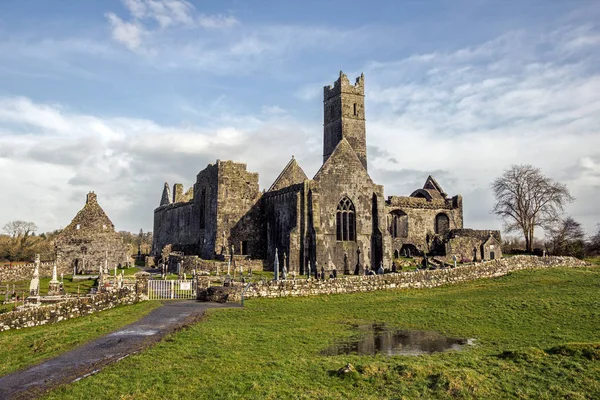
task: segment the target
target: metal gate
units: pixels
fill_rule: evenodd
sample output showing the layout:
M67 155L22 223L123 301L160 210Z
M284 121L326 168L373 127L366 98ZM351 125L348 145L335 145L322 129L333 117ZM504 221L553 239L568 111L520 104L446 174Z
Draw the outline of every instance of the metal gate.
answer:
M148 280L148 300L166 300L189 299L196 299L196 282L193 280Z

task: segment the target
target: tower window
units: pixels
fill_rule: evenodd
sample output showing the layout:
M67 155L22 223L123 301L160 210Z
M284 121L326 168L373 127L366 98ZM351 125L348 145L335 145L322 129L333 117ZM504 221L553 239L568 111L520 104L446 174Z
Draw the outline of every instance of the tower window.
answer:
M353 108L353 112L354 116L357 116L357 105L358 104L354 103Z
M355 210L354 206L350 199L345 197L339 202L336 213L336 237L338 241L354 241L356 237Z
M330 106L330 119L334 119L334 114L335 114L334 110L334 106L332 106L334 105Z

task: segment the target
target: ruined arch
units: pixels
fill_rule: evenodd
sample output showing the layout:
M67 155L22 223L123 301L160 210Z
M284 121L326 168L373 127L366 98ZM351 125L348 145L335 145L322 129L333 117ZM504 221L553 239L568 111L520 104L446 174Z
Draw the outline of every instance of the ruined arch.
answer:
M404 238L408 237L408 215L404 211L400 210L394 210L389 213L389 223L388 227L390 233L393 238Z
M435 233L438 234L442 235L447 233L450 229L450 221L448 216L444 213L440 213L436 215L435 220Z

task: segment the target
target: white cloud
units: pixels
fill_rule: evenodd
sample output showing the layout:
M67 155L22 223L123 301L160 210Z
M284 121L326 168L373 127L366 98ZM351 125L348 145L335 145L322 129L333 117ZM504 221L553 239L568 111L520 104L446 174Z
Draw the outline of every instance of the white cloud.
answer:
M66 225L82 205L85 193L89 190L95 190L117 228L135 231L141 227L151 230L152 210L157 206L164 181L183 183L190 187L198 171L218 158L246 162L249 170L260 172L261 186L268 187L293 154L303 155L310 140L309 128L293 119L277 106L266 106L262 117L224 114L214 116L207 126L174 126L162 125L147 119L123 118L109 118L75 113L57 105L36 103L26 98L0 98L0 168L8 173L3 174L2 184L15 189L19 195L2 197L0 201L0 221L18 218L36 221L42 230L51 230ZM45 203L34 207L31 202L25 208L22 198L37 199L39 193L44 193ZM316 164L309 158L307 162L316 171ZM279 138L269 146L264 146L274 137Z
M208 15L200 14L197 19L197 24L202 27L210 29L218 29L229 28L235 26L240 22L236 18L232 16L218 15Z
M131 21L125 21L112 12L105 13L111 28L112 38L118 42L123 44L131 50L138 51L144 43L145 37L155 36L170 27L178 27L216 29L222 29L229 28L239 23L238 19L228 15L214 15L198 14L192 4L184 0L122 0L131 17ZM157 23L157 28L151 26L150 22Z
M111 33L113 39L125 45L129 49L134 51L140 48L145 31L143 27L135 22L125 22L113 13L107 13L106 16L108 19L112 28Z
M399 162L392 162L386 155L370 159L375 175L390 176L394 170L398 172L398 182L387 182L386 192L391 195L395 190L408 191L402 180L402 169L421 171L424 177L427 171L446 171L447 175L438 181L451 193L462 193L465 198L465 223L475 227L500 226L499 221L487 213L493 199L482 197L480 193L489 192L489 182L511 164L530 163L540 167L546 174L567 184L574 194L585 193L584 197L570 206L568 212L590 229L600 220L600 212L596 211L592 220L587 203L591 195L600 197L600 176L592 172L600 155L600 72L596 69L599 46L583 48L576 52L573 41L593 46L593 32L577 28L563 29L538 36L523 32L511 33L481 45L452 52L415 55L399 61L387 63L372 63L366 67L367 85L368 139L370 144L385 150ZM446 179L453 187L444 184Z

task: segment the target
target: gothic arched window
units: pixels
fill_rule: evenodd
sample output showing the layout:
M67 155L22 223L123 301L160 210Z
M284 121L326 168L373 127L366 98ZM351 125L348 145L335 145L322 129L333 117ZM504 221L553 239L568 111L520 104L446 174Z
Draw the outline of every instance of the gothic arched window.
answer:
M350 198L344 197L339 203L337 207L336 218L336 223L337 241L354 241L356 237L355 208Z

